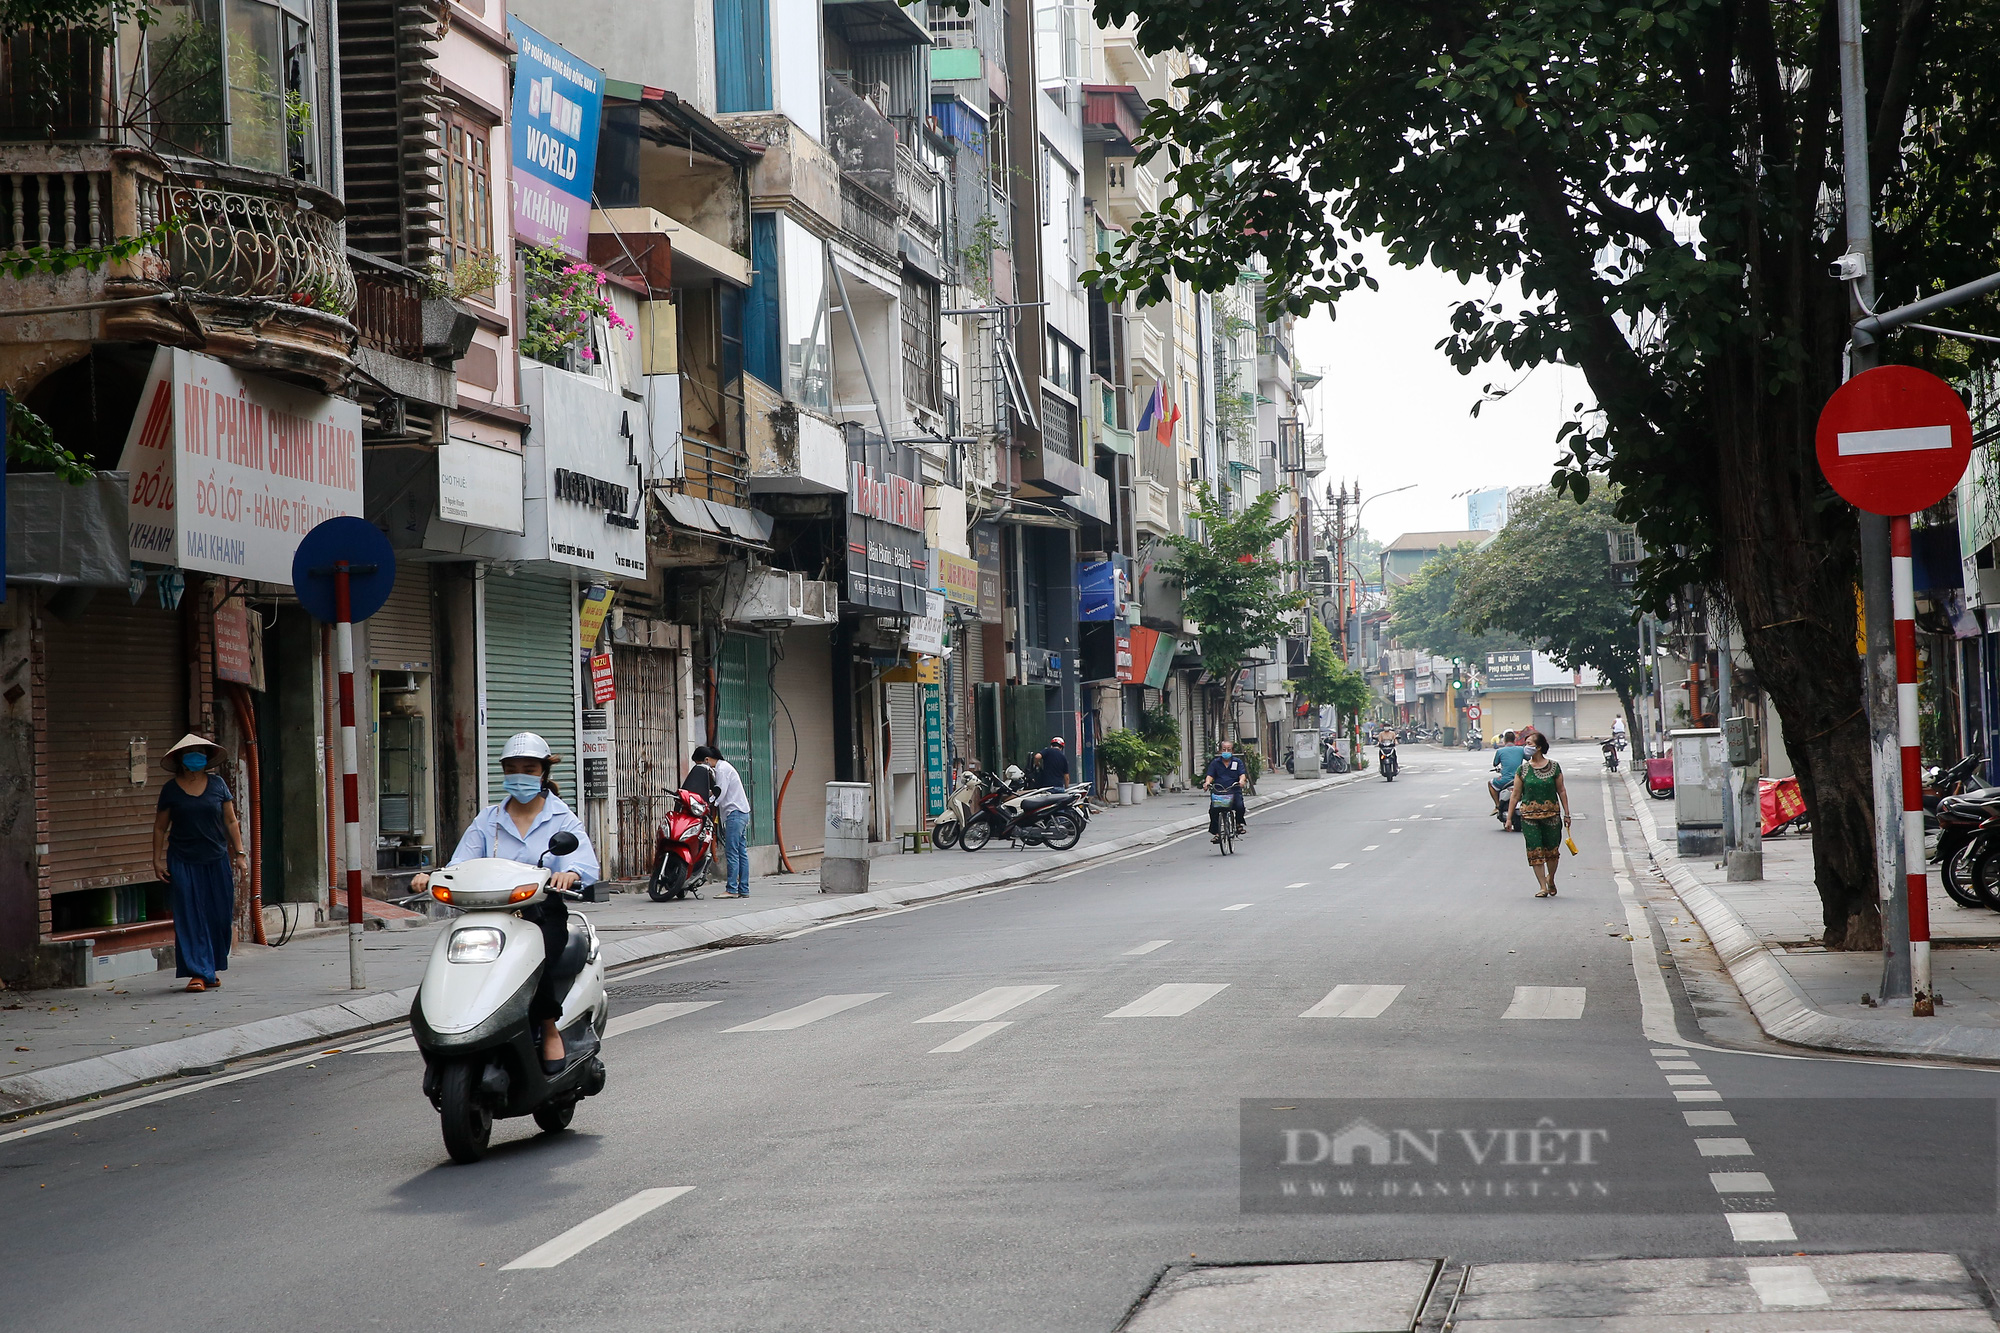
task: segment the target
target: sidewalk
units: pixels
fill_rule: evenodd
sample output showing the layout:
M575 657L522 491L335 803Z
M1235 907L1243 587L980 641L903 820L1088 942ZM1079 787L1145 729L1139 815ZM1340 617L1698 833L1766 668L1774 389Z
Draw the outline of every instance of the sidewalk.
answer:
M407 929L369 930L365 936L366 990L348 988L348 939L344 925L300 935L281 948L238 945L220 991L188 995L168 970L85 988L0 992L0 1117L9 1117L184 1074L211 1073L230 1061L361 1032L405 1019L443 921L424 920ZM970 854L958 850L879 856L870 864L871 892L859 895L820 895L817 870L755 879L748 901L722 897L717 883L700 899L654 904L637 883L604 902L572 905L589 916L602 937L608 968L617 969L697 949L728 937L795 929L819 921L999 886L1159 842L1206 823L1206 798L1197 791L1103 809L1076 848L1063 854L994 844ZM1252 809L1360 781L1358 773L1301 782L1280 774L1267 776Z
M1629 770L1623 782L1640 830L1657 866L1701 926L1766 1035L1790 1044L1862 1054L1954 1059L1980 1063L2000 1063L2000 913L1958 906L1944 892L1935 871L1928 877L1936 1017L1912 1018L1908 1004L1871 1004L1882 979L1879 952L1828 952L1821 943L1821 905L1814 883L1810 837L1785 836L1764 841L1764 880L1730 883L1716 860L1684 860L1675 853L1671 803L1652 801Z

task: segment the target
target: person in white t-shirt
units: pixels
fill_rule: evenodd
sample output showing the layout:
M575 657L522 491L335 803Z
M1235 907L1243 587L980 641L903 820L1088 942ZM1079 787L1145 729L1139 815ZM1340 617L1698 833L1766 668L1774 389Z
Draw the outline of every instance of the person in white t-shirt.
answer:
M749 896L747 839L751 816L751 808L744 786L736 769L712 746L697 752L697 759L705 759L712 771L715 781L713 804L720 813L727 872L726 896L745 898Z

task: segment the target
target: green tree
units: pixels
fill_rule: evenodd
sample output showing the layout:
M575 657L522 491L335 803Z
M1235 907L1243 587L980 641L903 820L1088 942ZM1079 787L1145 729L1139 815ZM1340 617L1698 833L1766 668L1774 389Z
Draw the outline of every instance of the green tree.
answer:
M1467 373L1496 359L1515 369L1554 361L1581 369L1597 402L1566 426L1554 482L1580 498L1597 472L1622 485L1620 509L1651 551L1640 585L1652 606L1688 583L1724 586L1783 725L1814 820L1816 874L1829 948L1877 945L1867 738L1852 655L1857 536L1852 511L1829 496L1813 455L1816 414L1841 377L1848 294L1826 271L1841 249L1836 6L1779 0L1430 0L1422 5L1378 0L1096 0L1100 23L1137 21L1140 45L1193 57L1182 106L1156 99L1145 121L1145 158L1166 157L1166 203L1138 222L1093 278L1109 292L1163 299L1175 277L1216 292L1258 265L1272 304L1298 313L1372 281L1354 243L1377 235L1396 264L1433 263L1479 287L1455 308L1445 350ZM1990 152L2000 63L1984 57L2000 24L2000 0L1864 0L1870 175L1883 189L1876 249L1881 290L1902 299L1990 272L1996 247L1989 200L2000 194L2000 156ZM1990 312L1954 312L1954 323L1992 332Z
M1407 582L1390 590L1390 631L1398 641L1418 648L1431 655L1462 660L1474 665L1483 663L1485 652L1527 648L1528 642L1498 626L1482 632L1467 632L1457 613L1458 596L1465 570L1478 558L1477 548L1469 543L1447 547Z
M1580 505L1550 491L1525 491L1512 498L1508 522L1494 540L1470 559L1459 577L1452 614L1470 634L1498 627L1543 648L1563 669L1591 668L1617 692L1633 736L1639 734L1634 701L1641 682L1631 594L1613 583L1607 532L1617 526L1615 490L1600 487Z
M1329 631L1316 616L1311 619L1307 674L1299 687L1300 695L1310 704L1334 706L1342 723L1341 730L1352 736L1361 715L1372 706L1373 697L1363 674L1349 667L1336 653Z
M1174 576L1182 592L1183 614L1200 625L1199 639L1205 667L1211 677L1224 685L1225 699L1232 699L1246 658L1253 649L1274 645L1279 636L1296 630L1298 613L1310 599L1306 590L1285 591L1285 576L1300 569L1272 555L1273 546L1291 533L1292 521L1272 517L1278 492L1266 491L1232 512L1226 512L1206 483L1198 485L1195 512L1204 534L1202 538L1169 537L1177 556Z

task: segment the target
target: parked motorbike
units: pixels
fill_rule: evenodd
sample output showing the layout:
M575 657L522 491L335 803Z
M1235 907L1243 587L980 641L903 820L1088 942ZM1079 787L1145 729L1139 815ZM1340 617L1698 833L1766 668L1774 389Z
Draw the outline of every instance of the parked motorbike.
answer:
M1470 729L1464 747L1469 751L1481 751L1484 743L1482 734L1476 729Z
M1601 746L1604 764L1607 771L1616 773L1619 768L1619 748L1616 739L1608 739L1603 741Z
M1393 781L1399 770L1396 744L1390 743L1378 742L1378 765L1383 777L1387 781Z
M699 888L709 880L716 834L713 808L700 795L682 789L674 794L668 812L656 831L653 859L654 868L647 889L653 902L682 900L690 893L699 898Z
M959 836L959 847L969 852L981 850L992 838L999 837L1061 851L1076 846L1089 816L1077 808L1088 801L1077 789L1021 789L1018 783L1019 768L1009 766L1010 787L996 794L968 819Z
M947 850L957 845L962 830L981 801L985 788L984 775L975 763L968 762L962 772L957 786L946 799L945 809L933 824L931 831L931 843L936 849Z
M555 959L546 959L541 928L518 914L554 894L580 900L581 894L550 888L551 870L498 858L480 858L442 869L431 876L432 897L463 911L432 952L410 1016L412 1033L425 1062L423 1093L438 1112L446 1149L454 1161L471 1164L485 1155L494 1119L532 1115L540 1128L552 1134L568 1127L579 1099L601 1093L607 1074L597 1052L610 1013L599 941L591 922L579 913L569 915L567 943ZM540 1034L528 1018L529 1005L544 967L553 968L563 997L558 1024L566 1050L563 1068L553 1076L542 1073ZM579 845L571 833L553 835L546 855L566 856Z

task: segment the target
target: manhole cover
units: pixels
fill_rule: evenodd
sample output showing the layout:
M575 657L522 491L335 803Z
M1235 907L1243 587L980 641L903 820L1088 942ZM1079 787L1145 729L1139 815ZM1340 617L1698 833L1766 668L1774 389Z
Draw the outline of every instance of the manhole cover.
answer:
M728 985L728 981L714 980L678 982L636 982L624 984L611 983L606 989L611 998L624 999L659 998L682 998Z

